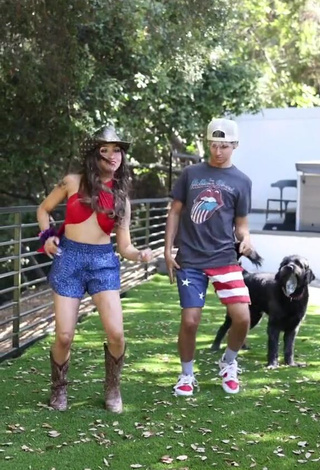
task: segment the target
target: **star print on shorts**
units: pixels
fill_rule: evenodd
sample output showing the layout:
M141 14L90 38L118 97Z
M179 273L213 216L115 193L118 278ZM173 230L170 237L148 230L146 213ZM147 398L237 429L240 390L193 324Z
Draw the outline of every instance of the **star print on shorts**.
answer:
M202 269L184 268L178 269L176 272L177 283L180 300L180 304L182 308L202 308L205 303L205 298L209 280L212 284L222 304L237 303L250 303L249 293L243 279L242 270L241 266L237 265L228 266L201 270Z

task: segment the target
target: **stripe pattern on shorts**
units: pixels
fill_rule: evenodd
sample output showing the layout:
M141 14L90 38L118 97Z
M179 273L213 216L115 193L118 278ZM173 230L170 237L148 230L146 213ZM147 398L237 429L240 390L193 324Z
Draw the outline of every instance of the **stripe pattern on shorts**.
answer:
M227 266L209 269L205 269L204 272L208 277L214 288L220 300L223 304L242 303L251 303L248 289L244 282L242 271L244 269L238 265L231 265Z

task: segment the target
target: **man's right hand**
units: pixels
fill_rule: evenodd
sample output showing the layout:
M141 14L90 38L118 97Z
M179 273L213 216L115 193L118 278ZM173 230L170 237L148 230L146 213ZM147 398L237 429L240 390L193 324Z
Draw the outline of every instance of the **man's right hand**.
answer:
M171 284L175 283L174 282L174 269L180 269L180 267L171 254L172 253L165 253L165 260L167 268L170 281Z

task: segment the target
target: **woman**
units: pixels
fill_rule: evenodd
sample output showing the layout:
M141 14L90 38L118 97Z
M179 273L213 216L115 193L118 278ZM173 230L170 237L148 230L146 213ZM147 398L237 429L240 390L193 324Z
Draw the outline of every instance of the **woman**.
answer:
M66 377L69 365L71 344L74 336L80 302L85 292L89 293L99 313L108 341L104 344L105 352L105 405L108 410L118 413L122 412L122 402L120 390L120 376L123 365L125 348L122 311L120 299L120 262L114 252L110 239L111 232L115 228L118 253L124 258L134 261L147 262L153 258L150 248L140 251L132 245L129 231L130 221L130 204L128 198L128 186L129 176L125 154L131 144L120 139L113 128L104 127L92 137L86 140L81 147L83 166L81 174L69 174L61 181L38 207L37 216L41 232L40 237L45 253L54 259L48 278L54 293L55 319L56 325L55 340L50 353L52 388L50 406L61 411L67 410L67 384ZM61 238L50 228L49 217L53 209L67 197L67 201L64 234Z

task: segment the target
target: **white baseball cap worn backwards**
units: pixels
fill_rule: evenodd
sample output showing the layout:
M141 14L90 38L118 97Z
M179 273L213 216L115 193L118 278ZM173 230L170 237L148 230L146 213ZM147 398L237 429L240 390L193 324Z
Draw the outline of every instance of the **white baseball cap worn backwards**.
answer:
M218 119L213 119L209 124L207 128L207 140L211 141L228 142L239 142L239 135L238 126L235 121L223 118ZM220 136L213 137L213 134L217 131L221 133Z

